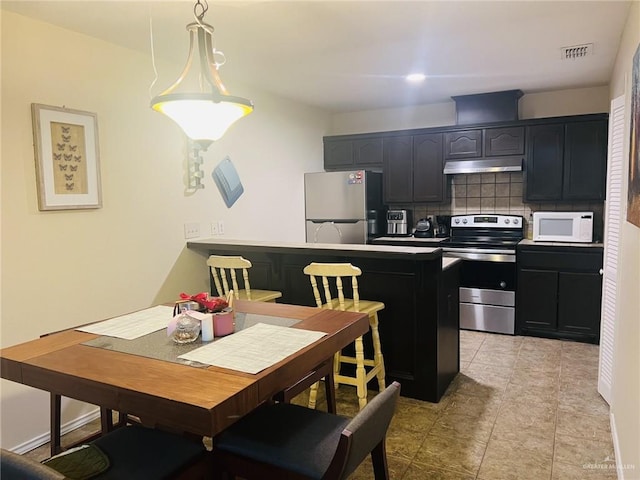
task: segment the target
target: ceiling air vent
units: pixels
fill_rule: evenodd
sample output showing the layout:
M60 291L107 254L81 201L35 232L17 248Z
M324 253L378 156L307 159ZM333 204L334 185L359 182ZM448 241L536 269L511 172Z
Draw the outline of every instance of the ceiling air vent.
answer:
M561 48L561 60L568 60L579 59L593 54L593 43L585 44L566 47Z

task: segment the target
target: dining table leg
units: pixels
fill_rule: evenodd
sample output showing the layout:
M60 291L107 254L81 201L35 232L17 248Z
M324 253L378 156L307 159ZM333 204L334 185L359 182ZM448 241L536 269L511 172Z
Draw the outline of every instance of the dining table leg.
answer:
M56 455L62 451L61 444L61 397L59 394L51 393L50 396L50 446L51 456Z

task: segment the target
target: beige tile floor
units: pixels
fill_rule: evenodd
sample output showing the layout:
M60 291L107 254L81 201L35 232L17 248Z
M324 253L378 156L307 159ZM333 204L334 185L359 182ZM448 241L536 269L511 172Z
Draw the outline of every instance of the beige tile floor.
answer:
M616 478L613 446L610 430L608 406L597 392L598 346L572 342L461 331L461 371L440 402L433 404L401 397L398 408L387 437L387 451L391 478L407 480L441 479L454 480L558 480L609 479ZM352 479L372 479L371 467L367 461L353 474ZM341 393L340 403L345 401Z
M438 404L401 397L387 437L387 455L392 480L555 480L616 479L613 448L609 424L609 408L596 391L597 377L598 347L594 345L529 337L517 337L461 331L461 371ZM352 417L357 411L357 401L354 388L341 386L338 390L338 413ZM371 464L368 460L350 477L354 480L373 479ZM29 453L31 457L41 460L48 456L48 444ZM80 436L97 428L97 422L69 435ZM295 402L304 404L305 398L302 394ZM321 398L319 408L325 407Z

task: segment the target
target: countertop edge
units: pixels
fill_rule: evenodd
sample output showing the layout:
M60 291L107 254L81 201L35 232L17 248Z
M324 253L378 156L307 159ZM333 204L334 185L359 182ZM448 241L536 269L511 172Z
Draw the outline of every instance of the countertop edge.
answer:
M462 259L460 258L443 256L442 271L446 270L456 264L462 261Z
M518 243L517 247L533 247L537 246L546 247L566 247L589 248L603 248L605 244L598 242L585 243L583 242L563 242L535 241L528 239L523 239Z
M361 244L320 244L285 242L266 242L230 239L224 241L217 239L200 239L187 241L187 248L208 251L213 249L228 250L239 250L267 252L298 251L310 251L321 252L326 255L339 252L362 257L374 255L378 257L395 258L432 259L441 258L443 249L436 247L432 248L426 247L396 246Z

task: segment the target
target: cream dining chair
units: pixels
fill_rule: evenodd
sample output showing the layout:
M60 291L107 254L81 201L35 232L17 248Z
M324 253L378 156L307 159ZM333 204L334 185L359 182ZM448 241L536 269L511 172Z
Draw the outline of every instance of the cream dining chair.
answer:
M271 302L275 302L277 298L283 297L281 291L251 289L249 279L248 270L252 265L250 261L240 256L224 256L212 255L207 259L207 264L210 268L216 290L218 296L222 296L227 297L230 290L233 290L236 299L243 300ZM242 289L238 281L238 277L242 278Z
M344 311L362 312L368 314L373 343L373 359L364 359L363 337L359 337L355 342L355 357L345 355L341 352L337 352L334 358L334 380L336 385L343 384L356 386L360 410L367 404L367 384L376 376L380 391L385 390L385 370L378 328L378 311L384 309L384 303L377 301L363 300L359 298L358 282L357 277L362 274L361 269L349 263L313 263L306 266L303 271L310 279L316 304L320 308L338 309ZM355 377L342 374L341 367L343 363L356 365ZM345 298L343 288L343 277L351 284L352 298ZM310 394L309 407L315 408L315 404L318 384L312 386ZM334 288L338 298L333 298L331 289ZM318 284L318 279L322 286L322 290ZM364 367L370 367L369 371Z

